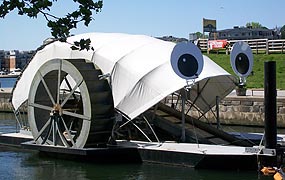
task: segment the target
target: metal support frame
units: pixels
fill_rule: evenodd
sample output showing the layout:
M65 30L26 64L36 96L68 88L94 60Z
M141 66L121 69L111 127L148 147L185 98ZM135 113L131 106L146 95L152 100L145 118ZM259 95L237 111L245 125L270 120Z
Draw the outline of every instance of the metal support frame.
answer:
M133 121L133 119L131 119L126 115L123 113L119 111L117 112L119 113L128 120L126 121L128 122L126 122L120 126L116 129L112 130L115 131L116 131L123 127L129 123L133 123L131 124L138 129L145 137L149 142L153 142L144 132L143 130L136 125ZM159 141L158 137L148 121L145 116L142 116L145 121L151 130L155 137L158 143L160 144L160 139Z
M30 129L28 121L27 117L26 119L23 114L27 113L26 112L25 110L22 110L27 108L27 104L26 102L22 104L17 110L13 110L14 116L15 114L16 124L17 122L16 127L16 131L18 131L18 126L19 128L19 130L27 130L29 131Z
M186 139L185 134L185 109L186 93L186 89L184 88L182 89L181 89L182 105L182 109L181 111L182 115L181 122L182 120L181 126L182 124L181 135L181 141L184 142L185 142Z
M210 79L208 79L205 84L204 84L202 88L197 83L197 93L198 95L194 98L193 102L192 100L191 102L189 97L186 98L185 103L185 107L188 107L184 110L186 111L185 114L188 114L192 108L194 108L198 111L200 115L198 118L198 120L202 118L203 117L207 120L210 125L211 123L205 115L206 113L211 112L216 120L217 122L217 128L220 128L219 117L219 109L216 107L216 111L213 111L213 109L209 107L209 111L203 112L197 107L196 108L195 104L199 97L203 100L202 101L206 102L204 98L200 96L202 92L206 86L210 81ZM171 103L172 101L171 107L175 109L178 109L178 103L181 99L182 102L182 95L180 90L180 93L172 93L171 96ZM220 101L220 97L215 97L219 99L216 100L216 106L220 103L217 102ZM175 96L175 95L178 97L175 103L175 100L174 102Z

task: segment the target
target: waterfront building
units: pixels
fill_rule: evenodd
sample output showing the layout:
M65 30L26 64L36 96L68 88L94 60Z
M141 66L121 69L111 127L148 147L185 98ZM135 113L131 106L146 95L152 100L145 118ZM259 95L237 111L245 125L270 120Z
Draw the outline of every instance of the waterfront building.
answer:
M1 71L10 72L16 69L23 69L33 55L35 51L32 50L28 51L11 50L9 51L0 50L0 67Z
M219 30L215 32L211 32L209 35L209 39L224 39L231 40L250 39L278 39L278 34L275 29L258 28L244 27L235 26L231 29L229 29Z
M16 67L22 69L23 69L32 57L35 52L36 51L31 50L29 51L16 51Z
M4 60L4 64L2 64L2 67L10 72L16 69L16 60L15 51L8 51L10 52L6 52L5 55Z

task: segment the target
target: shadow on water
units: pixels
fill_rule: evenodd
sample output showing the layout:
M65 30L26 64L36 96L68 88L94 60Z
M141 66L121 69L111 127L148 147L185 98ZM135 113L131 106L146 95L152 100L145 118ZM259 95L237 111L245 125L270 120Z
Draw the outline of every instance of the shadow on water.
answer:
M32 180L36 179L47 180L55 179L64 180L69 180L78 179L82 180L105 179L109 180L113 179L120 180L138 180L161 179L178 180L182 179L195 180L209 180L207 179L216 180L226 179L235 180L252 180L256 179L265 180L273 179L273 177L269 177L258 175L257 171L231 171L197 170L190 168L175 166L169 166L165 165L144 163L140 164L96 164L90 163L65 160L41 156L39 152L14 148L9 148L4 146L0 146L0 179L11 179ZM16 122L13 114L4 114L0 113L0 132L6 131L15 131L15 124Z

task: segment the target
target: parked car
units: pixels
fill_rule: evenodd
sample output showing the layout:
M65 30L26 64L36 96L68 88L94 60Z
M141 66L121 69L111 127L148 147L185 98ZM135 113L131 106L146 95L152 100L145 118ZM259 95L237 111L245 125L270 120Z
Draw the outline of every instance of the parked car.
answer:
M3 75L7 75L7 73L3 71L0 71L0 76Z

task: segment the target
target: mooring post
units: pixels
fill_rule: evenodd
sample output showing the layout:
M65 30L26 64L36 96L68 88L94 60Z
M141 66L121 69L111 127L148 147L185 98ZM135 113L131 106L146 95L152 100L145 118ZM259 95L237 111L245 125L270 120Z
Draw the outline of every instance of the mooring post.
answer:
M265 118L265 147L267 148L276 149L277 139L277 128L276 101L277 94L276 89L276 62L274 61L269 61L264 63L264 98Z
M265 118L264 123L265 121L265 148L274 149L276 149L277 145L277 118L276 105L277 107L276 100L277 96L276 85L276 62L274 61L268 61L264 63L264 100ZM264 158L263 166L268 166L275 167L277 164L277 157L275 156L276 157Z

